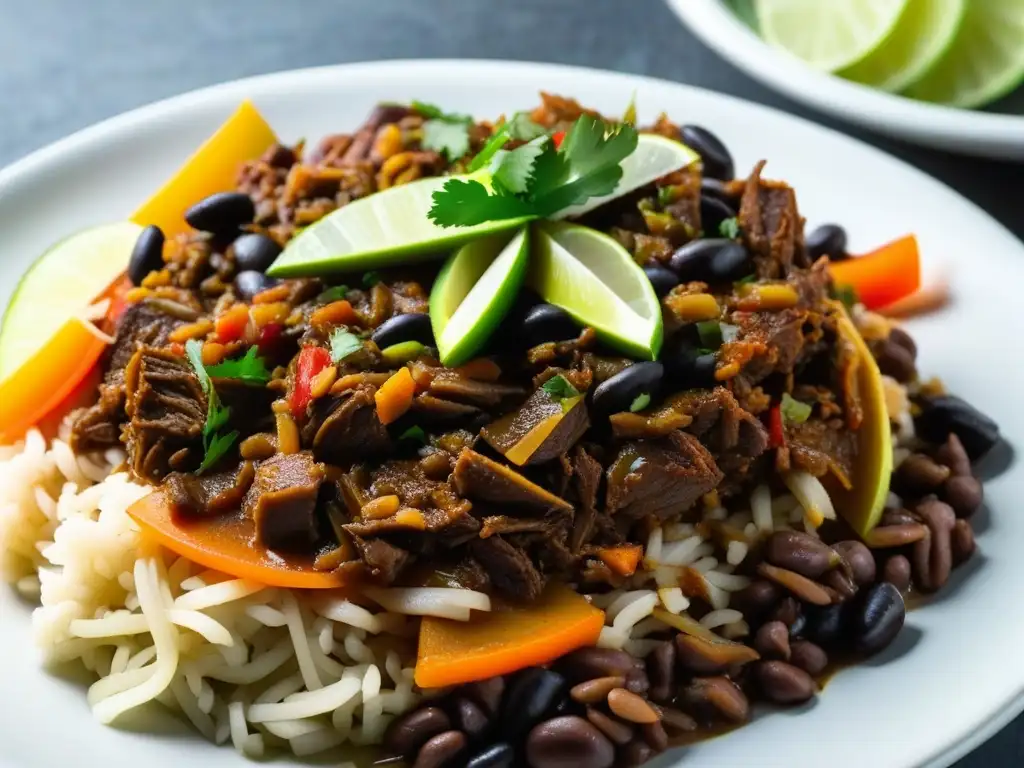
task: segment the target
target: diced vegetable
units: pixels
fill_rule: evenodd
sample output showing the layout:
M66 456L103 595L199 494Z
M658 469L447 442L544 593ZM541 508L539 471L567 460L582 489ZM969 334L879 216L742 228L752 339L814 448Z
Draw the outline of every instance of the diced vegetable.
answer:
M780 404L774 404L769 411L769 443L770 447L775 448L785 445L785 441L784 420Z
M243 304L236 304L223 314L218 317L215 322L215 331L220 341L225 343L241 339L249 321L249 314L248 307Z
M859 300L869 309L882 308L917 291L921 280L919 252L916 237L909 235L884 245L871 253L830 265L829 271L837 287L852 288Z
M275 134L251 102L245 101L229 119L197 150L165 185L132 215L131 220L143 226L156 225L169 237L190 230L182 215L190 205L215 193L234 190L239 166L246 161L256 159L277 141Z
M642 547L638 545L627 545L615 547L599 549L597 553L602 562L616 574L626 577L633 575L638 567L642 554Z
M812 406L808 404L795 399L787 393L783 393L780 406L782 415L785 422L797 424L806 422L812 412Z
M374 396L379 419L385 425L394 421L404 414L411 407L416 388L416 384L408 368L403 367L389 378L377 391Z
M297 417L303 415L312 398L312 381L323 369L332 364L331 352L321 347L307 346L300 351L296 364L294 387L290 399L291 412Z
M422 688L433 688L459 684L510 673L526 667L548 663L573 650L595 644L604 624L604 614L575 592L559 585L552 585L537 601L527 606L510 608L474 615L468 623L427 617L421 623L415 681Z
M238 535L224 527L231 524L218 517L186 518L178 514L170 500L160 491L155 491L129 507L128 513L141 527L143 534L171 551L196 563L232 576L275 587L302 589L335 589L344 586L345 582L337 573L314 571L311 563L307 566L300 566L291 560L278 557L264 547L255 546L252 535Z

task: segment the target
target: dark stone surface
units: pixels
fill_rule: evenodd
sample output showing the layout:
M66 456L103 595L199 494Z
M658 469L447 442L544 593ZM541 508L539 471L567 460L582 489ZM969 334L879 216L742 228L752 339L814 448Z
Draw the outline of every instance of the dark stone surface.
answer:
M1019 192L1024 166L967 158L913 147L887 138L843 127L771 92L717 58L682 27L661 0L291 0L34 0L0 0L0 166L98 120L158 99L225 80L284 69L373 59L464 57L549 61L644 74L693 84L775 106L850 132L908 161L959 190L1023 237ZM960 763L957 768L1024 765L1024 720L1018 720Z

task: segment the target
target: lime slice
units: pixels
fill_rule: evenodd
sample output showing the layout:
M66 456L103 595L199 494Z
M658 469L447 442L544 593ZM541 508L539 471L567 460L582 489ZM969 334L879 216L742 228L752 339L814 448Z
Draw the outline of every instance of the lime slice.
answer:
M266 274L277 277L319 276L335 273L407 264L413 261L442 257L452 249L470 240L514 229L522 225L527 219L509 219L489 222L469 227L440 227L428 218L433 194L452 178L473 178L485 182L481 175L459 177L437 177L420 180L378 192L344 206L309 227L290 242Z
M454 367L468 361L486 342L511 307L525 279L529 255L529 231L524 226L511 240L504 234L495 235L469 243L454 253L442 268L433 286L430 297L430 317L441 361L445 366Z
M143 228L131 222L119 222L89 229L71 236L52 247L41 256L23 276L13 295L0 324L0 379L5 379L42 347L70 318L83 310L107 288L126 268L131 252Z
M895 28L909 0L754 0L762 35L766 41L799 57L817 69L830 72L850 67L870 54L886 41Z
M590 199L579 205L568 208L556 214L553 218L560 219L579 216L608 202L645 186L673 172L699 161L699 156L688 147L680 142L655 134L640 134L636 150L622 161L623 175L614 192L609 195Z
M1024 81L1024 3L1001 0L968 0L965 14L958 33L949 51L927 74L904 91L905 95L918 99L964 108L977 108L1006 95Z
M604 342L638 358L652 360L656 358L662 342L663 330L661 308L650 282L629 253L617 241L595 230L580 225L548 222L536 225L529 282L546 301L564 309L580 323L593 328Z
M864 59L838 73L844 78L892 92L899 92L923 78L949 50L957 36L968 5L968 0L910 0L893 33Z

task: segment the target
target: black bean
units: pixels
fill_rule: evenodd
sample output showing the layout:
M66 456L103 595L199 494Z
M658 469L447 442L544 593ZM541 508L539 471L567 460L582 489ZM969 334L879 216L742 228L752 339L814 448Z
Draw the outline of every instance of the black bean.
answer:
M647 674L651 684L648 695L651 700L657 702L665 702L672 698L675 692L676 676L675 676L677 652L675 642L666 641L660 643L646 658Z
M578 717L559 717L540 724L530 730L525 749L528 765L532 768L576 768L581 765L590 768L611 768L615 760L615 751L613 745L600 731L587 721Z
M735 176L734 163L731 154L718 137L706 128L692 124L682 126L680 130L682 142L688 146L700 156L702 162L703 176L726 181L732 180Z
M511 745L505 741L491 745L469 759L466 764L465 768L512 768L515 761L515 752Z
M746 255L745 250L742 245L732 240L716 237L710 237L705 239L694 240L677 249L673 254L669 262L669 266L678 276L681 282L701 281L708 282L712 281L712 261L721 250L738 250Z
M236 264L239 271L254 270L260 272L266 272L283 250L274 240L267 236L259 233L246 233L237 238L232 246Z
M787 599L797 606L797 609L793 616L792 620L788 623L790 638L801 637L806 627L807 619L806 613L799 608L799 604L792 597Z
M933 497L929 497L915 506L915 512L928 527L929 535L914 544L912 551L912 560L915 585L925 592L934 592L941 588L948 580L952 567L951 535L956 521L955 513L949 505Z
M637 768L644 765L654 757L655 751L645 740L636 740L622 748L619 753L619 761L624 768Z
M664 374L664 366L658 362L646 361L631 364L596 387L593 394L592 407L598 413L608 414L627 411L636 398L645 393L655 398L659 390Z
M670 707L658 707L663 725L669 730L676 733L686 733L696 731L698 726L694 719L680 710Z
M793 597L787 594L779 603L770 618L782 622L791 628L791 634L796 634L795 625L802 620L802 614L800 603Z
M660 265L651 264L644 267L644 271L654 290L656 295L660 298L668 294L679 282L677 275L671 270Z
M739 202L738 198L730 193L726 185L723 181L704 176L701 181L701 196L713 198L721 201L735 210Z
M998 425L991 419L960 398L951 395L920 400L921 414L915 421L917 434L926 441L938 444L944 443L950 433L956 434L972 461L976 461L996 445L1000 438Z
M650 682L646 670L646 666L644 660L638 658L634 660L634 667L626 674L624 687L630 692L641 695L646 695L650 688Z
M894 326L890 329L888 340L901 347L909 353L912 358L916 359L918 350L916 343L910 335L904 330L898 326Z
M700 207L701 227L706 237L715 237L726 236L721 232L720 227L723 222L736 216L736 212L731 206L716 198L706 196L702 196L700 200Z
M278 280L268 277L261 272L251 271L247 271L236 274L234 282L235 288L240 298L247 302L252 300L254 296L263 291L273 287L278 284Z
M882 577L884 582L892 584L898 591L903 592L908 591L911 583L912 573L912 567L908 558L903 555L894 555L887 559L882 570Z
M921 453L912 453L901 462L895 473L894 481L902 495L913 498L931 492L943 484L951 475L950 468Z
M953 476L967 476L972 474L971 460L956 434L950 433L946 440L936 451L936 459L942 464L950 468Z
M411 760L428 740L439 734L451 730L452 724L447 714L439 707L424 707L404 715L392 722L383 738L383 746L386 753Z
M661 722L655 722L641 726L641 730L648 745L658 753L663 752L668 748L669 743L668 736L664 727Z
M717 365L717 353L702 352L692 344L685 334L676 334L666 343L661 355L661 361L665 368L666 377L674 389L682 390L711 388L716 384L715 373Z
M711 282L730 282L742 279L753 272L754 268L752 260L749 253L741 243L734 241L729 241L729 247L723 247L716 252L711 259L710 264L709 277Z
M591 647L586 647L573 652L562 658L559 668L573 684L600 677L619 676L624 677L634 668L634 658L624 651Z
M488 717L479 706L469 698L458 698L452 706L452 712L455 727L464 732L473 740L482 734L488 728Z
M783 597L781 588L772 582L763 579L759 579L752 582L746 587L732 595L730 606L742 612L746 621L755 625L761 623L776 607Z
M815 580L839 563L838 554L816 536L796 531L777 531L770 536L765 547L765 558L769 563L795 572Z
M813 260L825 255L836 261L844 259L847 254L847 234L844 228L837 224L825 224L816 228L806 235L805 243L809 254Z
M812 642L804 640L799 640L792 643L791 650L790 663L802 669L810 675L815 677L823 673L828 665L828 657L824 650Z
M884 649L896 638L904 624L906 613L903 597L895 585L886 582L882 582L866 590L856 603L851 613L850 628L854 643L855 650L866 655L872 655Z
M680 632L675 637L679 666L685 673L701 675L714 675L722 673L732 667L744 664L757 659L757 653L747 645L715 643Z
M839 554L850 573L855 583L862 586L874 582L876 577L876 563L870 550L859 540L845 540L835 543L832 548Z
M586 717L592 724L613 742L621 746L630 742L633 738L634 730L632 725L612 717L599 710L588 707L586 711Z
M952 507L959 518L971 518L981 506L984 498L983 485L978 479L970 475L962 475L949 478L945 483L942 490L942 495L945 501Z
M238 192L220 192L209 196L190 207L185 213L185 221L196 230L208 232L225 237L234 235L242 226L253 222L255 215L255 207L251 198L246 194Z
M468 744L466 736L460 732L452 730L435 736L425 743L419 752L412 768L444 768L453 764L456 759L466 748Z
M874 356L882 373L893 378L900 383L908 383L914 380L917 374L915 359L910 352L890 339L886 339L874 345Z
M951 537L951 544L954 568L965 562L972 556L976 549L976 544L973 531L969 522L963 519L958 519L953 530Z
M159 227L151 225L143 229L134 246L129 259L127 270L129 278L134 285L139 286L148 274L163 267L163 248L165 241L165 235Z
M576 338L580 331L579 325L565 310L550 304L539 304L526 311L522 324L521 331L526 346L531 347L547 342L564 340Z
M774 703L785 705L801 704L814 697L817 687L812 677L800 668L782 661L766 661L755 664L755 675L761 690L766 698Z
M749 701L741 689L727 677L718 677L695 678L680 691L680 702L688 712L700 718L738 723L744 722L749 718L750 710Z
M848 612L844 604L841 603L822 607L816 606L808 606L805 611L807 622L802 635L806 638L827 649L831 649L841 646L844 641L848 622Z
M479 704L488 716L493 716L497 714L500 708L500 704L505 688L505 680L501 677L494 677L488 679L468 684L462 689L465 694Z
M850 599L856 595L858 588L851 575L843 568L836 568L826 573L820 580L821 584L834 593L832 602L842 602Z
M526 670L519 674L510 685L505 698L499 725L502 734L513 742L520 738L532 727L546 715L561 701L567 687L565 677L553 671L534 667Z
M782 621L772 621L761 626L755 635L753 645L762 658L788 660L790 656L789 628Z
M371 337L380 349L384 349L392 345L408 341L416 341L429 346L434 344L434 338L429 315L422 313L406 313L393 316L376 328Z

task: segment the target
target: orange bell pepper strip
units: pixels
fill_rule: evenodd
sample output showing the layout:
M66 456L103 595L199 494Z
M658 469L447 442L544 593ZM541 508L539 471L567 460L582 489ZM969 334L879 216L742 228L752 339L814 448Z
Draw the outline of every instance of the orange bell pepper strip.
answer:
M638 545L627 545L615 547L598 549L597 554L601 561L616 574L627 577L634 574L639 564L642 554L642 547Z
M880 309L914 293L920 287L921 275L918 244L915 236L909 235L886 244L867 254L829 265L829 271L836 286L853 288L858 299L869 309Z
M403 367L390 377L377 391L374 395L378 416L382 424L386 425L396 420L406 412L411 407L416 390L416 383L407 367Z
M245 100L238 109L186 162L170 180L132 215L131 220L143 226L157 225L168 239L191 229L184 219L184 211L190 206L214 193L234 190L239 167L245 162L257 158L278 140L273 131L251 102Z
M87 328L82 320L71 318L38 351L10 376L0 383L0 443L16 442L32 427L56 410L91 372L107 347L106 343Z
M254 545L251 520L198 517L193 519L177 515L174 504L158 489L130 506L127 512L140 527L143 534L169 550L196 563L231 576L274 587L302 589L336 589L345 585L345 580L338 573L318 571L276 557L266 549ZM239 532L239 526L247 529Z
M605 614L575 592L563 586L552 584L538 600L527 606L496 610L490 613L474 613L469 623L425 616L421 623L415 678L416 684L422 688L436 688L486 679L536 665L546 664L576 649L595 644L605 621Z

